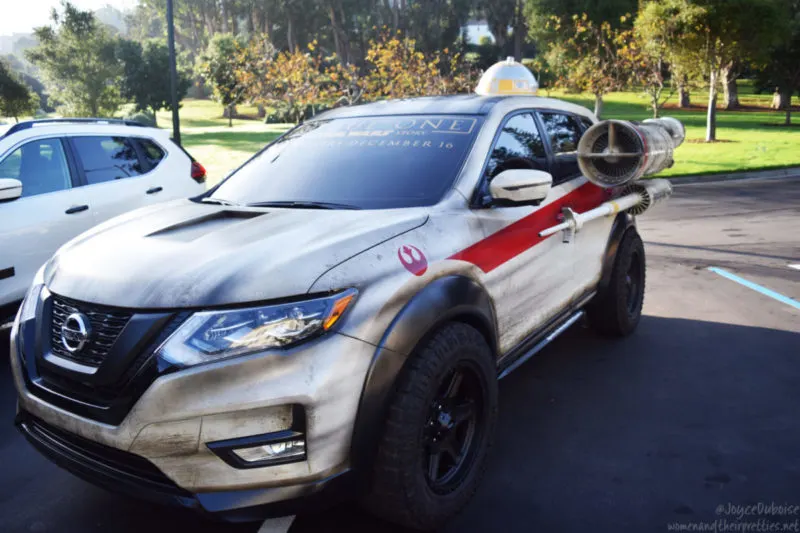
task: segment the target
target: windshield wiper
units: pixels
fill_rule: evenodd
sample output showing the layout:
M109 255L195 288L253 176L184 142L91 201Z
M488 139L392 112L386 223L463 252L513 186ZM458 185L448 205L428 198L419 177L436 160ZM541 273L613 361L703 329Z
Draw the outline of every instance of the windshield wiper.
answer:
M236 206L241 205L227 200L216 198L209 197L205 197L200 200L201 203L228 206Z
M270 201L264 202L247 204L248 207L279 207L305 209L330 209L335 210L339 209L356 210L361 209L361 207L351 205L325 202L305 201Z

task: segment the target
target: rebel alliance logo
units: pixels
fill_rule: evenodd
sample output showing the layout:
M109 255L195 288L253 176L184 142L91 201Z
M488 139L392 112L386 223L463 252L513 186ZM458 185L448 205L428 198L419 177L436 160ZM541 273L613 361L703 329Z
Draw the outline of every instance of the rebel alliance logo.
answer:
M412 245L404 245L399 248L397 253L400 261L408 271L417 276L421 276L427 271L428 263L424 254L416 247Z
M80 351L87 343L91 334L91 326L90 321L86 315L79 313L73 313L66 318L61 328L61 340L62 344L71 354Z

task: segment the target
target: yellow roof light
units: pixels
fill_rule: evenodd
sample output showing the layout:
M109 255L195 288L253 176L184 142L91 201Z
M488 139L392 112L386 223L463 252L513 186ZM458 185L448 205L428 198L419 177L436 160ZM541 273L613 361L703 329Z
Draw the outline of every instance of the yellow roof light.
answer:
M477 94L484 96L497 95L536 95L538 84L534 76L527 67L517 61L513 57L509 57L504 61L498 62L488 69L481 78L475 90Z

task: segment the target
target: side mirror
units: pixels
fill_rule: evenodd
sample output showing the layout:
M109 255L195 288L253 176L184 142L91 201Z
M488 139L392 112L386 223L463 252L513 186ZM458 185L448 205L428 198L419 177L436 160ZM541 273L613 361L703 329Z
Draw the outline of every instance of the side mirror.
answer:
M0 178L0 202L14 200L18 198L22 195L22 189L23 185L22 182L16 179Z
M490 183L490 193L492 198L500 203L515 204L527 204L539 202L546 198L552 185L552 174L543 171L528 169L509 169L498 174Z

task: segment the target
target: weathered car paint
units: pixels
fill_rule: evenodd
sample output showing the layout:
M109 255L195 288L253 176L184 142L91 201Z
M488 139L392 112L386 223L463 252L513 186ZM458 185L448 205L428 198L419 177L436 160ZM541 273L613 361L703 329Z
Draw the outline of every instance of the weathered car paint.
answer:
M339 211L265 208L236 208L198 203L186 200L132 215L65 245L51 261L46 281L51 292L80 301L136 309L204 308L258 302L303 294L320 274L367 248L423 224L426 216L424 209L399 209L380 212L381 224L375 224L375 213L368 211Z
M493 354L496 354L496 320L493 304L485 288L466 276L447 275L435 279L414 296L397 314L376 349L366 377L353 433L351 460L355 471L363 473L374 457L383 427L394 382L423 338L441 324L451 321L459 321L471 325L483 334Z
M229 490L273 486L318 479L345 468L349 462L352 431L364 381L376 347L344 335L332 334L290 350L265 352L195 367L163 376L155 381L120 425L112 426L87 419L48 404L32 394L25 387L16 341L16 328L12 333L11 356L12 373L19 396L19 407L48 423L88 439L146 457L182 488L192 491ZM308 457L307 461L263 468L240 470L232 468L204 446L206 442L265 433L288 428L291 422L288 408L291 404L305 407Z

